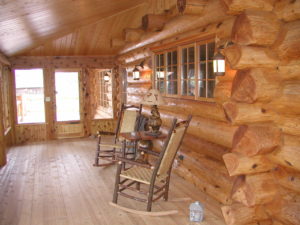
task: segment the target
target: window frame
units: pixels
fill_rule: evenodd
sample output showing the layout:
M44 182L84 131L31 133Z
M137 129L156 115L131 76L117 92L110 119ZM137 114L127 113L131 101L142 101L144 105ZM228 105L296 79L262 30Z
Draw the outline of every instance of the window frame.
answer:
M105 120L114 119L115 117L114 97L113 86L114 78L113 73L113 69L97 69L96 73L97 74L95 75L100 77L96 79L97 81L97 85L99 85L99 91L98 93L99 97L97 103L97 107L102 106L100 107L107 108L111 108L111 117L100 118L99 116L93 115L93 120ZM103 90L103 85L106 92L111 95L111 100L104 100L105 93L101 90ZM104 81L104 74L108 72L110 79L109 84L105 85L106 83L106 81ZM111 107L107 107L103 106L104 102L102 101L106 101L108 105L111 103ZM109 92L109 87L110 89L111 87L111 92ZM108 112L104 111L102 112L106 113Z
M188 42L184 42L177 44L172 45L168 43L167 48L160 47L160 50L157 46L153 51L154 51L153 57L154 67L153 77L152 81L153 87L157 88L156 79L157 64L156 59L157 54L163 54L165 62L164 71L164 94L160 91L163 96L176 98L196 100L210 102L215 102L215 97L208 97L208 68L209 69L208 65L211 60L212 64L212 60L208 59L208 51L207 51L209 43L215 43L213 36L210 36L205 38L199 38ZM184 48L189 48L194 47L194 63L193 61L194 67L194 95L192 96L186 95L182 95L182 89L181 84L182 80L183 64L182 60L183 58L182 52ZM166 75L168 66L166 64L167 56L167 52L177 51L177 94L168 94L167 85L167 80ZM206 71L206 76L205 80L206 82L205 97L200 96L199 90L200 72L200 56L199 51L200 45L206 44L206 55L205 60L206 68L205 73ZM215 75L214 78L209 80L214 80L215 82L212 92L213 94L217 81ZM214 53L215 51L215 45L214 47Z
M17 68L12 68L13 80L12 79L13 93L13 98L12 98L14 106L14 118L15 124L16 126L33 125L40 125L47 124L46 112L45 95L45 68L41 67L15 67ZM18 70L33 70L35 69L41 69L43 74L43 91L44 99L43 103L45 120L44 122L35 122L19 123L18 118L18 113L17 96L16 79L16 75L15 71Z

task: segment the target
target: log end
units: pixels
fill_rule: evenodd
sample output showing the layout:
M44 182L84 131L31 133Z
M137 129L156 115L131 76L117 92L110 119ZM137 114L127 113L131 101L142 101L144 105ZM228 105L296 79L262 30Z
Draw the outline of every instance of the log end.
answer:
M245 14L244 12L237 17L233 26L232 31L231 37L233 42L239 44L243 45L247 45L252 44L251 41L252 32L250 28L249 30L250 24L250 23L248 19Z
M237 101L237 102L250 103L254 103L256 99L256 86L255 82L251 76L251 70L249 69L245 69L243 70L239 70L234 78L232 86L231 99Z
M238 109L234 103L232 102L226 102L223 104L224 112L225 110L225 115L227 119L229 122L233 123L233 122L237 116L238 114Z
M230 153L226 153L228 154L224 154L223 157L224 162L230 176L232 176L237 175L233 173L235 172L238 167L238 162L239 162L236 156L236 154Z
M227 47L224 51L224 52L226 59L229 63L232 69L239 69L237 68L236 67L236 66L238 63L242 55L241 48L237 45L232 45L234 46Z
M222 206L221 209L223 216L227 225L232 225L236 224L236 222L234 216L232 214L232 210L230 206Z
M240 126L239 127L236 131L233 138L233 142L232 145L233 149L236 148L236 147L246 132L248 128L248 126L244 125Z

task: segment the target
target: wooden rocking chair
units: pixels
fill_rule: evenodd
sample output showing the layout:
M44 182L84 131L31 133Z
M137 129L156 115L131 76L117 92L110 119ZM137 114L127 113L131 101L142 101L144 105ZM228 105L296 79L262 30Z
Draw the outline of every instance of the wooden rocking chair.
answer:
M114 164L116 161L116 155L121 152L122 145L121 142L121 137L119 137L119 134L125 132L133 132L137 130L139 125L138 122L141 114L142 108L141 104L139 107L131 105L125 106L127 105L122 104L120 113L118 115L118 120L116 129L114 133L106 132L102 134L99 132L97 133L98 135L97 147L96 152L94 166L106 166ZM108 143L109 142L103 143L102 137L105 136L107 137L108 135L113 136L112 142ZM109 161L108 163L100 163L100 160ZM135 148L135 146L127 145L128 148ZM129 154L135 154L133 153L126 153Z
M153 202L163 197L166 202L168 199L168 194L171 170L172 170L172 165L183 138L191 120L191 116L189 116L187 120L176 123L177 119L174 119L166 141L162 150L159 154L155 154L158 158L154 166L123 158L118 157L119 163L116 176L112 205L124 210L128 212L132 212L143 215L151 215L151 213L157 215L165 215L172 214L174 211L168 213L168 212L151 212L152 202ZM147 212L143 211L138 211L117 205L118 195L120 195L139 201L147 203ZM125 193L123 191L128 190L132 192L136 192L139 194L143 194L147 196L147 198L142 198ZM122 165L124 163L132 164L133 166L128 169L124 169ZM142 192L140 184L143 184L147 186L147 190Z

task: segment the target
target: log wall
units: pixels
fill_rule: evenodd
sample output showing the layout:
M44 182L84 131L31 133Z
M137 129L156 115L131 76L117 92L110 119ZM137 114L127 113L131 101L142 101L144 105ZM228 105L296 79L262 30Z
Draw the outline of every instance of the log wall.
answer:
M300 74L296 72L299 65L299 53L298 48L300 33L298 11L296 5L300 5L298 1L224 1L230 11L237 14L231 38L234 44L224 50L227 61L237 73L232 83L231 99L222 104L229 122L233 125L239 125L239 129L235 134L231 151L223 156L225 164L231 176L237 177L232 190L232 200L237 203L222 207L223 214L227 224L245 224L266 219L272 219L272 224L300 224L299 204L294 202L300 197L297 186L300 173L299 162L299 136L298 129L299 105L298 98ZM254 4L258 6L258 2L263 5L259 8L249 10L248 4ZM262 218L254 218L258 215L258 211L250 212L250 207L261 212ZM248 219L243 215L250 213ZM283 11L288 12L288 17Z
M233 26L227 27L226 31L219 29L211 31L216 34L222 34L220 38L232 41L223 51L226 57L226 75L217 79L214 95L214 102L204 102L192 100L165 97L167 105L158 107L160 112L163 123L161 130L167 132L172 118L185 119L187 114L192 114L193 118L182 144L175 165L176 173L193 183L202 190L223 204L222 210L224 218L227 224L237 225L250 224L300 224L299 213L300 209L299 204L300 148L300 133L299 122L300 97L299 48L300 32L299 1L251 0L221 0L225 14L233 16L226 21L233 20ZM172 32L168 27L168 21L159 35L145 34L154 38L150 40L144 38L138 43L125 47L119 59L124 65L142 51L141 46L151 47L155 50L163 44L167 48L181 44L200 36L202 31L214 25L205 23L205 8L202 23L203 29L193 30L180 34L175 31L171 37ZM129 103L138 104L149 87L150 83L145 87L143 82L128 83L127 98ZM160 149L163 141L154 142L154 149ZM143 111L145 115L150 115L150 107L144 106ZM231 35L225 35L231 30Z

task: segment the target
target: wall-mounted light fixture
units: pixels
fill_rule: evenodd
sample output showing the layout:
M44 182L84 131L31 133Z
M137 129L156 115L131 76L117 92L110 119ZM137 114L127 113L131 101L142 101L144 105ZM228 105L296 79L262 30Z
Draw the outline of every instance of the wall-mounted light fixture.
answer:
M105 82L108 82L110 79L110 77L108 73L106 71L103 78Z
M216 76L224 76L225 74L225 56L220 53L219 51L219 49L215 55L214 54L213 60L213 64L214 72Z
M140 78L140 72L138 68L137 67L136 65L135 67L132 72L133 72L133 79L135 80L139 80Z

